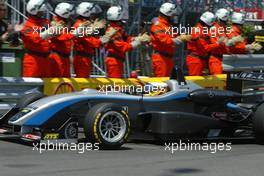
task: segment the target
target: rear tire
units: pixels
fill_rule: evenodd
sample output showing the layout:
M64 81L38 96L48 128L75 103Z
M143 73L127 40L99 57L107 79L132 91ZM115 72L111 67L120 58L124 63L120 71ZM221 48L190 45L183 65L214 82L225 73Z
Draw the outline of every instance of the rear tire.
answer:
M84 121L84 132L87 140L93 143L99 143L101 149L118 149L127 141L130 129L130 122L127 113L123 109L123 108L115 104L111 103L104 103L93 106L87 114Z
M264 140L264 104L263 104L261 105L260 105L254 115L253 122L253 126L254 128L255 134L257 141L263 144Z

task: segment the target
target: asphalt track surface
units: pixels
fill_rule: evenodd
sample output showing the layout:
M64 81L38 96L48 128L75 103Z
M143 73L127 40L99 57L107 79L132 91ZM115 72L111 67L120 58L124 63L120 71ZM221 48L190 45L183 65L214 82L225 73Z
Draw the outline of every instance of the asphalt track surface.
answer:
M0 141L0 176L64 176L146 176L197 176L263 176L264 170L264 146L258 145L250 141L233 144L231 152L218 152L214 154L202 151L178 151L173 154L164 150L166 146L148 143L127 143L121 150L115 151L87 151L83 154L79 154L75 151L47 151L41 154L37 151L33 150L33 146L27 146L7 141Z

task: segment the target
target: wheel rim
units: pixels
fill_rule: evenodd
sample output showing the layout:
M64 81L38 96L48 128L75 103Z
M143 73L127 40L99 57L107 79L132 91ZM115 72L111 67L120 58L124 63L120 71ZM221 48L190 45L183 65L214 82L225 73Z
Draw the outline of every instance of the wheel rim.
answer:
M72 122L68 124L65 128L65 138L68 139L74 139L78 137L78 126L77 122Z
M112 143L120 141L124 136L126 132L126 123L124 117L123 119L123 115L118 112L112 111L110 111L103 115L99 123L99 130L102 137L105 141Z

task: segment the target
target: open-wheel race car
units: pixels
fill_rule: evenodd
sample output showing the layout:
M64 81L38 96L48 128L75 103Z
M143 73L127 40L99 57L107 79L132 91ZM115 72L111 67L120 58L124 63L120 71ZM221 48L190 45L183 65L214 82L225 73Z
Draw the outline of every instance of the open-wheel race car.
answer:
M159 140L196 139L256 138L260 141L264 141L264 103L262 98L253 102L247 102L248 98L256 94L243 94L238 92L227 90L205 89L189 81L185 81L184 77L181 73L181 69L175 69L173 74L171 80L167 81L168 89L165 93L155 96L146 96L143 91L141 94L129 94L120 92L116 93L106 93L90 89L80 92L57 95L46 97L39 93L33 93L26 95L20 99L15 107L0 118L0 138L17 138L26 140L37 141L54 140L73 141L77 142L79 131L83 131L87 140L94 143L99 143L101 147L106 148L115 149L120 147L127 141L130 132L139 131L153 136ZM263 73L255 72L253 68L244 68L243 64L248 62L251 58L240 59L240 57L235 57L234 59L224 60L224 68L239 68L243 71L248 70L251 71L238 74L238 69L235 74L229 74L230 83L234 79L243 81L250 79L253 81L262 82ZM258 62L257 70L264 68L264 63L260 66ZM245 77L238 75L251 74L251 79L249 75Z

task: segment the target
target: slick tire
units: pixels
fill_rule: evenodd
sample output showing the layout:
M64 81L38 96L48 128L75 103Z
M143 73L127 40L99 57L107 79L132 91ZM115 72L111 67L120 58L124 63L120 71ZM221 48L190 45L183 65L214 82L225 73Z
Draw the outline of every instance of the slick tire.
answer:
M259 143L264 144L264 104L260 105L254 115L253 120L253 125L255 133L256 138Z
M84 121L84 132L87 140L92 143L99 143L100 149L111 150L121 149L120 148L127 140L129 135L130 129L130 123L128 115L126 111L121 107L115 104L111 103L104 103L93 106L87 114Z
M44 94L39 92L34 92L36 93L30 93L25 95L19 99L15 107L16 108L20 110L21 110L30 104L46 96Z

